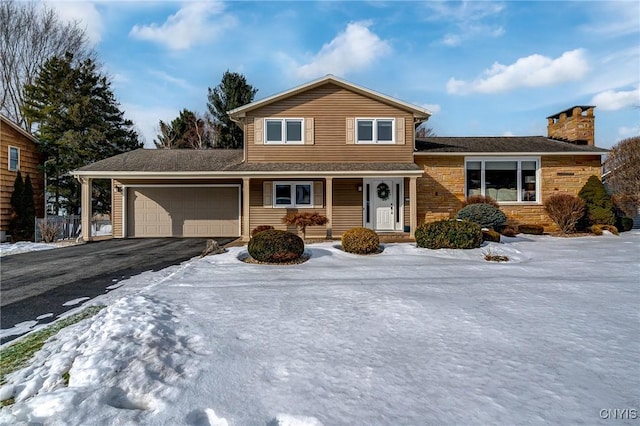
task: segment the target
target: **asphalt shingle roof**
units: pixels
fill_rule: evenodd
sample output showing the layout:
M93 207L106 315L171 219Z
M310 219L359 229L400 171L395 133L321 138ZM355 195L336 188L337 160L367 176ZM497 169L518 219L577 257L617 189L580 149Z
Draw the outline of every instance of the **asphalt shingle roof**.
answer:
M574 153L581 152L599 154L606 153L607 150L593 146L577 145L540 136L505 137L432 137L416 139L416 151L426 153L443 153L447 152L456 153L564 153Z

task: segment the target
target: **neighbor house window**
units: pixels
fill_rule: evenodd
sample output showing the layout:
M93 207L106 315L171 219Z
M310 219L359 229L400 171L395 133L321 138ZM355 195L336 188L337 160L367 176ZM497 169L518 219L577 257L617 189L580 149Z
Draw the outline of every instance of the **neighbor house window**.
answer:
M539 166L539 159L523 158L495 158L490 159L467 159L465 170L466 192L467 196L480 195L488 196L499 202L536 202L540 199L537 173Z
M20 163L19 154L19 148L11 146L9 146L8 155L8 169L11 171L17 171L19 168L19 161Z
M313 186L312 182L274 182L273 189L273 193L274 207L311 207L313 198Z
M300 118L287 118L283 119L265 119L265 140L267 144L300 144L304 143L303 138L304 119Z
M390 144L395 143L394 133L395 123L395 119L367 119L364 118L356 120L357 142L364 144L371 143Z

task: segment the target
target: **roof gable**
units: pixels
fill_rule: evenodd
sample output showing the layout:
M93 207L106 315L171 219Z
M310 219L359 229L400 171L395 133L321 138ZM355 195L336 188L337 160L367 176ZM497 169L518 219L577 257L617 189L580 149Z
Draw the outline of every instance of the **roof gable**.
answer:
M38 144L38 139L30 133L25 130L11 120L3 114L0 114L0 120L3 125L7 125L29 140L35 144Z
M345 89L396 107L411 112L417 118L426 119L431 116L431 112L426 109L371 90L331 75L327 75L323 77L285 91L231 110L228 113L232 119L238 119L245 116L247 112L251 111L313 89L331 83L336 85Z

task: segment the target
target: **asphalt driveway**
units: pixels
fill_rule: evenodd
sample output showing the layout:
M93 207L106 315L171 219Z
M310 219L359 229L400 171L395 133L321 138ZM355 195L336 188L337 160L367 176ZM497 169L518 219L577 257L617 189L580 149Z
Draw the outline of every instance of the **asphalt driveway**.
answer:
M114 239L55 249L5 256L1 258L0 289L0 328L4 330L26 321L50 322L59 315L77 306L62 306L67 302L86 297L92 298L110 291L106 288L120 281L148 270L159 270L199 255L205 247L206 239L194 238L185 239L163 238L161 239ZM234 238L217 238L220 245L230 242ZM1 339L0 343L14 339L19 336L15 335ZM36 319L48 314L54 314L40 320Z

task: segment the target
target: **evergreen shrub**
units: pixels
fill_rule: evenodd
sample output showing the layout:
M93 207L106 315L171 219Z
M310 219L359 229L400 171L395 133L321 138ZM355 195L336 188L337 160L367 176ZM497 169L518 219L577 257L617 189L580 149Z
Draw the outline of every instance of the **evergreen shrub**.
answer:
M611 198L601 181L597 176L593 175L588 180L579 192L579 197L583 199L586 207L584 216L581 222L583 228L586 229L592 225L597 224L601 224L614 225L616 221L614 208Z
M483 241L496 242L500 242L501 236L501 234L496 231L492 230L482 230L483 240Z
M544 232L544 228L542 225L532 224L520 224L522 225L518 225L518 230L520 233L534 235L542 235Z
M422 224L416 228L415 237L417 246L432 249L448 248L457 249L468 249L477 248L481 246L483 240L482 229L479 225L473 222L446 219L444 220Z
M619 234L618 230L615 226L611 225L601 224L595 224L595 225L590 226L589 231L595 235L603 235L603 231L608 231L615 235Z
M252 258L260 262L275 263L288 263L299 259L302 255L304 251L304 242L300 237L287 231L271 229L256 234L248 243L248 251Z
M625 232L630 231L633 227L633 218L632 218L624 216L622 217L617 217L616 226L620 232Z
M463 203L463 207L473 204L489 204L497 208L499 208L500 207L497 201L493 199L493 198L489 196L477 195L472 195L467 197Z
M482 203L472 204L463 207L457 214L457 219L466 220L476 223L482 227L487 228L496 228L506 223L507 218L503 212L498 208L490 204Z
M267 230L274 229L274 227L270 225L259 225L251 231L251 237L255 236L256 234Z
M361 254L370 254L378 252L380 244L379 237L377 233L371 229L360 227L347 230L342 236L341 241L343 250L350 253Z

